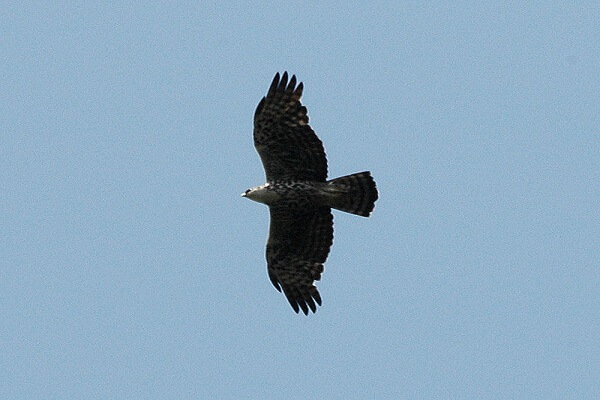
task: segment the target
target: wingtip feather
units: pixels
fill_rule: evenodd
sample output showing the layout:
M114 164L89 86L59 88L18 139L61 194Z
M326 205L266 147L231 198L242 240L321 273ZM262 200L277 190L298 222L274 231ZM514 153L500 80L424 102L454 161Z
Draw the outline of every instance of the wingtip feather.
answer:
M299 82L299 83L294 93L299 99L302 95L303 89L303 82Z
M315 300L320 307L322 304L322 300L318 291L316 291L312 296Z
M278 90L285 90L287 86L288 80L288 75L287 71L285 71L282 76L278 86Z
M273 94L277 88L279 84L280 80L280 75L278 71L273 79L268 91L268 94Z

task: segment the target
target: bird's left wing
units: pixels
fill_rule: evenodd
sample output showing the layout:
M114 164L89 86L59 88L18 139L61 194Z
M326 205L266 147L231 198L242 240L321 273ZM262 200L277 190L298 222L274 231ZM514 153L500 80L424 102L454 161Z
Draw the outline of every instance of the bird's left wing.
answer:
M284 293L290 304L297 314L301 308L306 316L309 310L316 313L316 304L321 305L321 297L313 282L320 280L323 269L323 264L326 260L333 241L333 215L328 207L313 208L300 211L271 205L270 210L271 217L269 237L266 252L269 278L277 290Z

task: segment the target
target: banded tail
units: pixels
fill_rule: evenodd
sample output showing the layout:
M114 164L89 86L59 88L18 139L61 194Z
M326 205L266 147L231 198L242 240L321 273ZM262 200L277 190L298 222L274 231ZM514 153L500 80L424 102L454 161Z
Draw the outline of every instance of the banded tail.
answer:
M330 207L353 214L368 217L373 210L375 201L378 199L378 193L375 182L369 171L357 173L333 179L327 182L326 190L330 196Z

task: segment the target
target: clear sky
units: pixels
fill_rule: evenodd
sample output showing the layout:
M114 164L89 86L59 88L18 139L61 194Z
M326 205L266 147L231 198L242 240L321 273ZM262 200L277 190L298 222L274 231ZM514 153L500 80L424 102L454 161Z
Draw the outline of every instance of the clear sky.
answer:
M427 398L488 399L600 398L600 6L598 2L266 2L3 2L0 14L0 399L176 399L180 398L341 399ZM324 303L314 316L296 315L267 279L264 249L268 228L268 208L240 197L244 189L264 183L264 172L252 143L252 115L275 73L287 70L305 83L304 104L328 154L330 177L371 169L381 194L371 219L335 212L335 242L319 287Z

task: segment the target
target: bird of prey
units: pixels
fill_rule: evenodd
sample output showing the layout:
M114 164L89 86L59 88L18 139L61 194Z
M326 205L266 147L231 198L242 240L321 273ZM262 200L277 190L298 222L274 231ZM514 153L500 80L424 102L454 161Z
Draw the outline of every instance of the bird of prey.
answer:
M269 278L275 288L284 294L296 313L302 310L305 315L316 312L316 304L321 305L323 300L313 282L320 280L333 239L333 221L332 208L365 217L369 216L378 197L376 185L370 173L365 171L327 181L327 160L322 143L310 126L306 108L300 101L303 89L302 81L296 87L296 77L292 76L288 83L288 75L286 71L282 76L276 74L266 95L259 103L254 114L254 144L261 158L266 174L266 184L246 190L241 196L268 205L270 210L270 227L266 250Z

